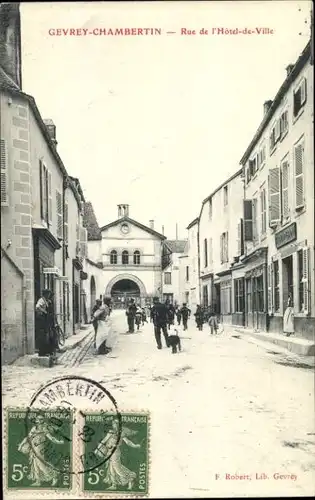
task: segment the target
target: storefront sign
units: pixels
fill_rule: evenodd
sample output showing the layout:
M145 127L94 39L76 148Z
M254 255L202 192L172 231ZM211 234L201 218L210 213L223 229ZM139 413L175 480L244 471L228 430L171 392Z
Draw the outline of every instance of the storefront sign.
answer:
M53 274L59 276L60 273L58 267L51 267L49 268L43 268L43 274Z
M61 281L68 282L69 280L70 279L66 276L58 276L58 280Z
M275 234L275 241L276 247L277 249L297 239L297 234L296 223L294 222L287 227Z

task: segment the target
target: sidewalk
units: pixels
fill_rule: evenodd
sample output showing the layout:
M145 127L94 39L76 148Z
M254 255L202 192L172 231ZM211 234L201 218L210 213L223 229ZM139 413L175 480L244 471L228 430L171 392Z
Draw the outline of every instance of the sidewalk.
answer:
M315 342L305 339L296 337L293 335L289 337L277 333L267 332L258 332L252 329L238 326L228 325L223 325L227 328L233 330L237 333L241 334L244 339L246 340L250 338L276 345L287 350L292 353L303 356L315 356Z

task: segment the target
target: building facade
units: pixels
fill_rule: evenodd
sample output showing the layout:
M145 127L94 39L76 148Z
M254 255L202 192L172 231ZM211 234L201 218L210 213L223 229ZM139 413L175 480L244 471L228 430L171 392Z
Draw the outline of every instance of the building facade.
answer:
M314 339L315 325L314 276L314 185L313 118L313 67L310 62L311 50L309 43L296 63L287 67L287 76L273 101L267 101L264 106L265 115L259 128L241 160L245 184L243 226L244 241L240 272L243 276L242 290L245 313L245 325L261 330L268 330L282 333L284 329L284 313L288 305L292 305L294 314L294 331L296 335Z
M232 266L237 260L239 245L239 237L238 224L242 213L243 193L242 170L240 169L203 201L199 218L198 236L199 256L200 298L203 306L211 309L221 316L223 322L232 323L233 300L232 279Z
M180 275L180 260L185 251L187 244L187 240L164 240L163 253L164 259L162 259L162 264L164 261L163 270L163 283L162 287L163 291L163 301L167 300L174 304L178 304L181 300Z
M198 240L198 227L199 219L195 218L187 227L188 235L187 243L184 254L181 256L179 261L180 265L179 281L180 297L180 302L189 304L189 306L193 313L195 312L197 306L200 302L199 275L199 263Z

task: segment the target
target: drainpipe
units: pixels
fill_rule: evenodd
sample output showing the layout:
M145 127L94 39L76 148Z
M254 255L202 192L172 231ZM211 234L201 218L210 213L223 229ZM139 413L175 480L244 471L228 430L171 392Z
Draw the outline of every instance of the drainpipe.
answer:
M201 304L201 287L200 268L200 253L199 234L199 220L198 222L197 241L197 248L198 254L197 263L198 263L197 267L198 275L198 303Z
M66 254L65 233L65 229L64 220L63 223L63 233L62 254L62 275L66 277ZM64 335L66 332L66 316L65 312L66 306L66 298L65 287L64 282L62 282L63 308L63 327ZM65 212L66 198L66 190L68 187L68 182L67 178L64 177L63 182L63 186L62 203L63 217Z

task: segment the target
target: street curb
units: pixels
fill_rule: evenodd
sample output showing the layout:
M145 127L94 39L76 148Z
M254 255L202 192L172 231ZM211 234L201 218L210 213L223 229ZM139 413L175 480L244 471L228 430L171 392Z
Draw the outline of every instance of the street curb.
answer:
M274 334L256 332L243 330L235 328L235 332L242 334L242 336L246 341L246 337L256 338L258 340L274 344L286 349L290 352L298 355L307 356L315 356L315 346L314 342L299 338L293 337L279 337Z
M75 349L75 348L79 347L81 343L83 343L86 339L93 331L93 326L91 325L90 324L86 331L86 334L77 341L70 345L69 346L65 345L60 348L60 354L62 354L69 350ZM72 338L73 336L69 337Z

